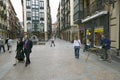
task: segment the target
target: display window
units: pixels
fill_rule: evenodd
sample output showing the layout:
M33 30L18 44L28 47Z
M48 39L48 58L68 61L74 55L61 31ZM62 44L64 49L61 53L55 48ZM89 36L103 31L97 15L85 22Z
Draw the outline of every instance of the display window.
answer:
M102 46L100 45L101 41L101 35L105 34L104 33L104 29L102 28L95 28L94 31L94 46Z
M91 40L92 34L91 36L92 32L91 29L87 29L86 32L86 43L87 45L91 45Z

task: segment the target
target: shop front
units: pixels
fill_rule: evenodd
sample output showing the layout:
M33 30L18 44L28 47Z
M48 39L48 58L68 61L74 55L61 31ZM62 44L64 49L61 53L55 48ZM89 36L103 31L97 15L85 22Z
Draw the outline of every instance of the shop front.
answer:
M84 23L85 25L85 30L86 44L91 46L92 47L98 47L102 45L100 45L101 41L101 35L108 35L109 37L109 20L108 15L104 15L104 16L99 17L91 20Z

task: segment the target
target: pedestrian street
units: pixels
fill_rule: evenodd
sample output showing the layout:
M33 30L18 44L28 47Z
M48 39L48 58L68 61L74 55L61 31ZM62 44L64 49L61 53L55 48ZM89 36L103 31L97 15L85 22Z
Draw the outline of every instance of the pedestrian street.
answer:
M82 50L81 48L80 54L80 58L78 59L77 60L74 56L74 51L73 44L67 41L59 40L61 39L56 39L55 42L55 47L50 47L50 41L46 42L46 44L44 45L34 45L30 56L31 62L31 64L26 67L24 63L19 63L15 66L13 66L14 62L15 52L15 45L14 45L12 53L7 53L9 52L4 53L0 53L0 80L120 80L120 63L116 62L117 61L112 61L112 63L107 63L109 62L99 60L99 58L94 54L90 55L88 61L86 62L87 53L90 53L88 52L82 52Z

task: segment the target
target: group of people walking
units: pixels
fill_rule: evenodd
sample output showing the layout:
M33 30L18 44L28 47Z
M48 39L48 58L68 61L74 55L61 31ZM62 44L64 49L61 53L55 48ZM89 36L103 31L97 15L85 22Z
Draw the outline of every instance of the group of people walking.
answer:
M26 68L31 62L30 59L30 54L32 51L33 44L32 41L27 37L29 36L25 36L25 38L24 42L20 36L17 41L16 52L15 60L15 64L12 65L16 66L17 63L22 61L23 62L24 62L24 58L26 58L25 65ZM24 57L24 55L25 55L25 56Z

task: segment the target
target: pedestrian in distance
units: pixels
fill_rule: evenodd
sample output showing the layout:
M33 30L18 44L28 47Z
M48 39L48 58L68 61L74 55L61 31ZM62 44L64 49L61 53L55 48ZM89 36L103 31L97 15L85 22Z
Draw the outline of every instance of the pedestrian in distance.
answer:
M8 42L9 38L6 38L5 43L7 45L7 49L9 52L9 50Z
M33 42L30 40L29 39L27 35L25 37L23 48L24 46L24 51L26 58L25 67L26 67L31 63L30 58L30 53L32 52Z
M55 43L54 39L55 41L54 37L52 37L51 42L50 48L51 47L52 47L53 44L55 48Z
M15 64L12 65L16 66L17 63L23 61L24 61L24 56L23 47L23 43L21 38L19 37L17 41L16 52L15 60Z
M78 40L78 36L75 36L73 46L74 44L74 50L75 58L79 59L79 53L81 45L81 42L79 38Z
M8 50L10 54L12 51L13 40L12 39L8 39L7 44Z
M0 41L1 49L3 49L3 52L5 52L5 39L3 38L2 37ZM0 52L1 52L1 51L0 50Z

